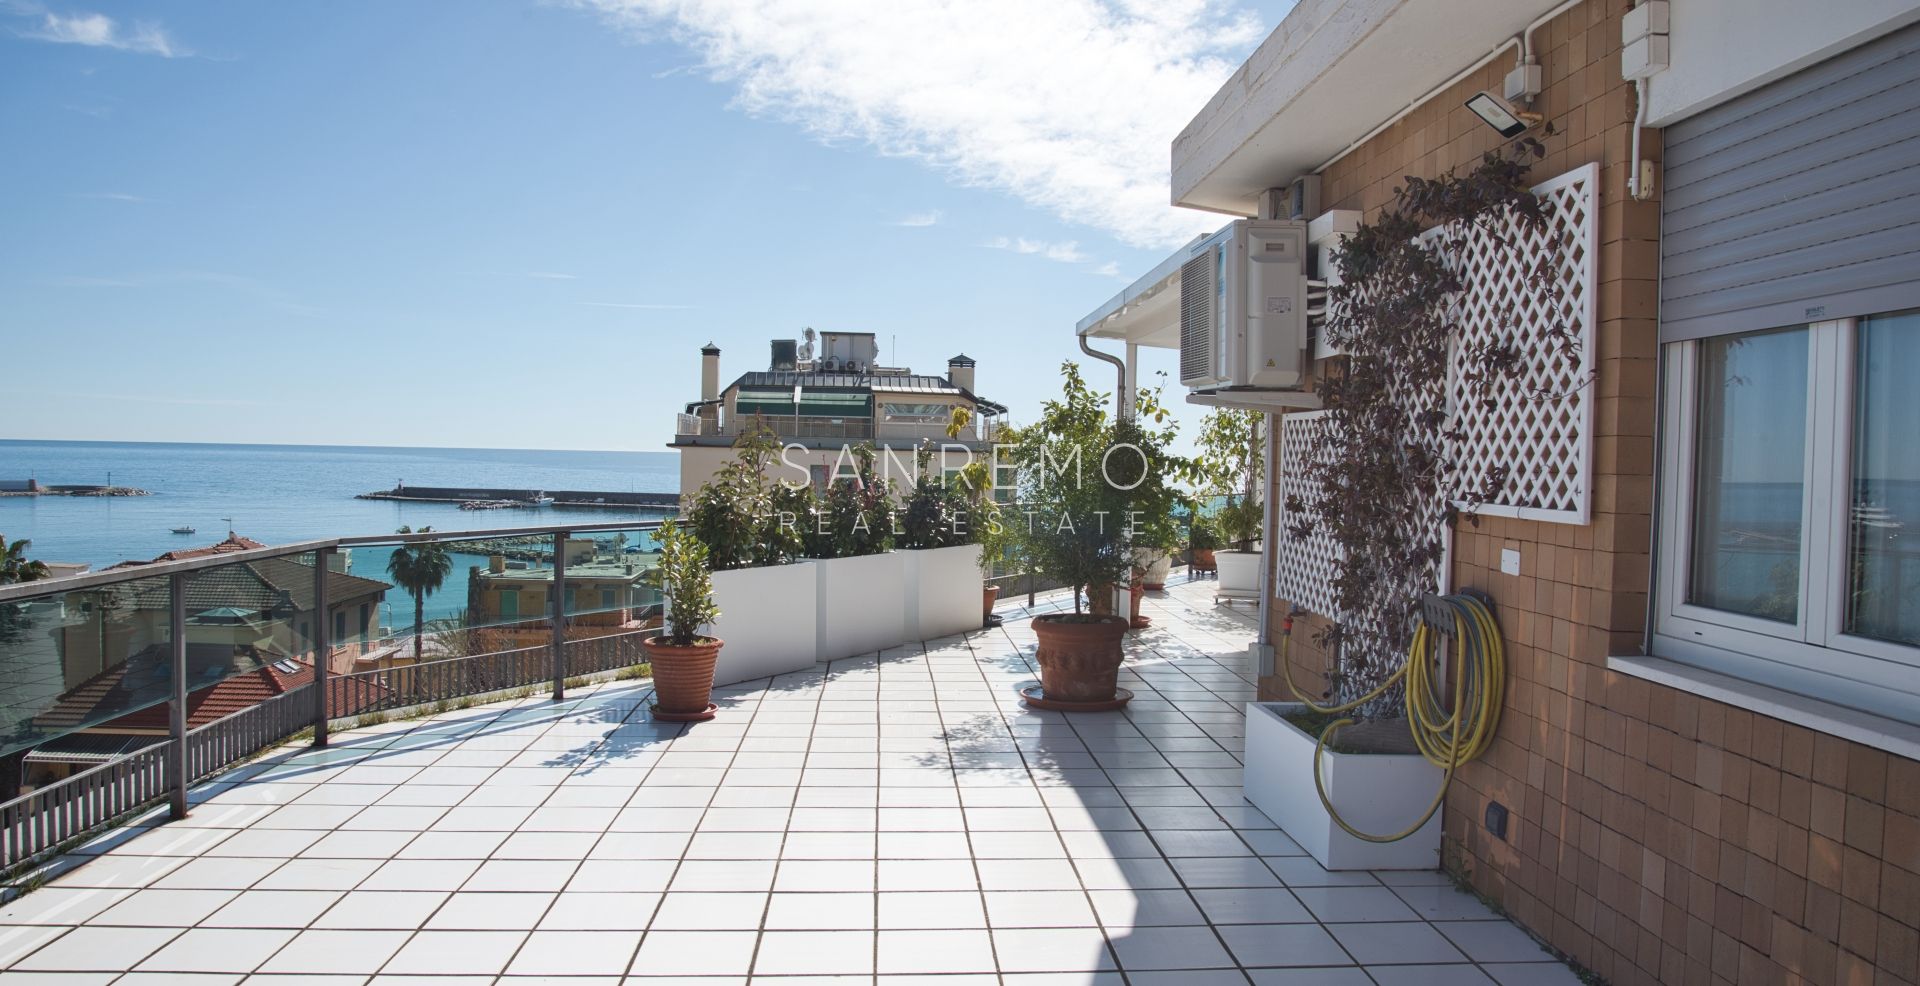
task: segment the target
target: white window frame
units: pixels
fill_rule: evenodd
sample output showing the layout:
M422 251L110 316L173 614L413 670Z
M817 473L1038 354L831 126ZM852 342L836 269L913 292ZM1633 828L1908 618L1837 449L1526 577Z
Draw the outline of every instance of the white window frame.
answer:
M1698 408L1699 340L1668 344L1664 362L1661 471L1660 528L1656 543L1653 653L1738 678L1920 725L1920 648L1845 633L1847 551L1850 534L1855 358L1859 318L1807 323L1809 377L1801 536L1800 591L1795 624L1771 621L1689 603Z

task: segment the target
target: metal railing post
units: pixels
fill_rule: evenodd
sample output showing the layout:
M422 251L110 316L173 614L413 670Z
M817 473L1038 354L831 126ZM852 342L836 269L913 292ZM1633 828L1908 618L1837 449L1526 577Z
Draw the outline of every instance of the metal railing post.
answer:
M171 691L169 715L169 732L172 744L167 759L168 786L170 793L170 819L183 820L188 814L187 785L188 781L187 718L187 670L186 605L185 592L188 577L183 573L175 573L169 576L170 603L169 622L171 661Z
M332 645L330 602L330 565L335 553L334 548L320 548L314 554L314 591L315 630L313 634L315 707L313 726L313 747L325 747L328 743L330 653Z
M563 531L557 531L553 533L554 545L553 588L550 617L551 637L552 697L555 702L565 698L566 660L565 653L565 577L566 565L565 550L567 534Z

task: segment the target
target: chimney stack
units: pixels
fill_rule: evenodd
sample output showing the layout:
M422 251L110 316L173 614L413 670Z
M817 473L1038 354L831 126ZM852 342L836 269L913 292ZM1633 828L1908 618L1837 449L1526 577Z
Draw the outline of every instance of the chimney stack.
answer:
M701 401L705 402L717 399L719 395L719 365L720 349L711 342L702 348Z
M948 378L954 385L971 393L974 391L975 377L975 361L963 353L952 358L948 362Z
M488 570L490 574L503 574L506 570L506 560L503 554L495 553L489 555Z

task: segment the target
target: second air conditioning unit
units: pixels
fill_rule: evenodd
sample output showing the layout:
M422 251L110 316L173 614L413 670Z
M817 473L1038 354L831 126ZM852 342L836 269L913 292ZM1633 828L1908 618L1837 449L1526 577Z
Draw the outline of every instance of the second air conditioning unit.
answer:
M1291 220L1237 220L1194 247L1180 273L1180 372L1183 385L1198 390L1242 389L1297 390L1305 388L1308 322L1307 222Z

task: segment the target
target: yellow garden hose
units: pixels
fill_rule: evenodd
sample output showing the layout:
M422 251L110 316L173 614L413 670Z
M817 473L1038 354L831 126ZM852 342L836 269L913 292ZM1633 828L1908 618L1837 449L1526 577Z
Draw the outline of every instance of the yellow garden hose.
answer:
M1402 840L1422 828L1442 804L1456 768L1485 754L1497 727L1503 697L1504 653L1498 626L1486 605L1473 595L1428 596L1424 601L1405 664L1375 689L1348 703L1326 706L1314 703L1294 684L1290 660L1291 616L1284 625L1281 664L1286 683L1297 699L1308 708L1323 715L1339 715L1377 698L1404 678L1407 716L1414 741L1424 758L1443 769L1443 781L1426 811L1409 828L1392 835L1375 835L1358 830L1341 816L1326 794L1321 768L1323 756L1337 730L1355 721L1343 716L1323 729L1315 748L1313 769L1316 791L1331 818L1348 834L1367 842L1384 843ZM1436 678L1441 640L1451 640L1455 699L1450 713Z

